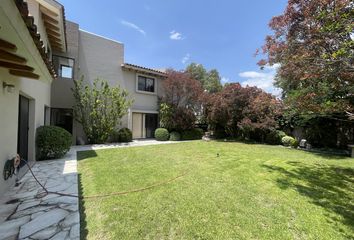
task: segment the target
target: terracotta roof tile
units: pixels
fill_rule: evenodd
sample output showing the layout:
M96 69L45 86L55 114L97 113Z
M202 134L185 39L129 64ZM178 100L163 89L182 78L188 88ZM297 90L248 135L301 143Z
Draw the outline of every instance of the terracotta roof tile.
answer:
M37 27L34 23L34 18L31 16L29 16L28 6L27 3L22 0L15 0L16 5L29 31L30 35L31 35L36 46L41 56L49 71L53 78L57 77L56 71L55 73L54 67L52 63L49 59L49 57L46 52L45 46L41 40L40 34L37 33Z
M166 76L166 72L165 72L158 70L137 65L128 63L124 63L123 65L122 63L122 67L127 69L138 70L144 71L146 72L150 72L157 75L165 77Z

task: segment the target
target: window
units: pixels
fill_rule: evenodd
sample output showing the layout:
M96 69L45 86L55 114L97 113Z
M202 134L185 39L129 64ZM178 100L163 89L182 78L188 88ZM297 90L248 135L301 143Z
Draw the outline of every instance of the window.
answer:
M74 76L74 59L69 58L55 55L53 55L53 63L57 72L59 77L63 78L72 79Z
M50 107L46 106L44 106L44 125L46 126L50 125Z
M73 77L73 73L72 69L73 71L72 67L64 65L61 65L60 68L59 75L64 78L71 78Z
M154 93L155 91L155 80L156 79L143 76L138 76L138 91L142 91Z
M51 108L51 120L50 118L51 125L57 126L61 127L65 129L70 133L72 133L73 123L73 110L71 109L53 108Z

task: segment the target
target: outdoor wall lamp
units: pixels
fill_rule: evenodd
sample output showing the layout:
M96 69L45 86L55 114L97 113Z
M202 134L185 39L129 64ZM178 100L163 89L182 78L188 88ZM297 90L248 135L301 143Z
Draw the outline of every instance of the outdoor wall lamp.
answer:
M13 93L15 89L15 85L6 83L7 82L3 82L3 88L7 90L7 92L12 93Z

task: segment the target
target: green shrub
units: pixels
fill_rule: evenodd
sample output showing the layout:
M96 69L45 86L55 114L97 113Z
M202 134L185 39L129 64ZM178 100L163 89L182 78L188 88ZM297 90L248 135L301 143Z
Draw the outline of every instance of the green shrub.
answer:
M132 133L130 129L126 128L123 128L119 130L116 134L115 140L117 140L117 142L131 142L132 140Z
M72 143L72 136L69 132L64 129L60 127L54 126L42 126L37 128L36 135L37 157L38 160L42 160L60 158L64 156L69 150Z
M275 130L277 131L272 131L267 134L265 140L266 143L274 145L282 144L282 138L286 136L286 135L283 131Z
M188 130L181 133L181 139L184 140L197 140L202 138L204 134L204 131L202 129L198 128L193 128L195 129Z
M282 144L285 146L294 146L296 144L296 140L292 137L290 136L286 136L282 138Z
M171 131L169 140L172 141L180 141L181 139L181 134L177 132L172 132Z
M297 148L299 145L299 141L295 139L295 141L293 142L291 146L294 148Z
M155 136L156 140L161 141L165 141L169 140L169 133L167 129L163 128L157 128L155 131Z
M217 139L225 139L223 138L227 137L227 135L225 131L225 129L218 127L220 128L216 128L213 132L213 137L215 137Z

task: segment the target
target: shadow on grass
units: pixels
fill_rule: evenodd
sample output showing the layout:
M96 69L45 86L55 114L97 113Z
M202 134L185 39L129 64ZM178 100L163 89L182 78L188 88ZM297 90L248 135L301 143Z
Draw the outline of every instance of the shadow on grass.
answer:
M82 178L82 174L78 172L78 179L79 197L79 201L80 221L80 239L83 240L87 239L88 232L87 225L85 207L85 201L83 198L83 191ZM86 150L88 151L83 151L77 152L77 159L78 161L87 159L97 157L97 155L96 151L92 150Z
M331 152L319 152L309 151L305 151L307 152L314 155L319 156L328 160L344 160L349 159L348 155L346 155L342 153L339 154Z
M294 161L286 163L296 168L289 170L282 167L269 165L262 165L270 172L276 172L281 174L281 177L277 179L277 185L282 189L293 189L300 193L300 194L309 198L311 202L325 209L328 212L329 222L341 222L353 230L354 230L354 168L346 168L337 166L308 164ZM344 234L345 234L343 229L337 229Z
M224 138L226 139L213 139L211 140L217 142L234 143L241 143L250 145L254 145L258 144L256 145L262 144L267 145L263 143L250 140L238 139L228 138Z
M82 198L83 194L83 188L81 180L81 175L79 172L78 176L79 198L80 196L79 201L80 221L80 239L83 240L87 239L88 232L86 219L85 206L85 200Z
M77 159L78 161L87 159L88 158L92 158L97 157L97 154L95 150L87 150L85 151L81 151L77 152Z

